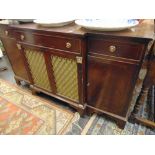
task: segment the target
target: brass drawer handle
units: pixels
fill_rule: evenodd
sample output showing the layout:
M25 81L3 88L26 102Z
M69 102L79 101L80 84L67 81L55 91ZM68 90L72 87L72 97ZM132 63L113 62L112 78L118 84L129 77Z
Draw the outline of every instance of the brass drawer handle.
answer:
M66 44L66 48L71 48L71 46L72 46L70 42L67 42Z
M16 43L18 44L16 44L18 49L21 50L22 49L20 44Z
M25 36L23 35L21 35L20 38L22 40L24 40Z
M5 34L7 37L8 35L8 31L6 29Z
M114 52L116 51L116 46L111 45L109 48L109 51L113 53Z

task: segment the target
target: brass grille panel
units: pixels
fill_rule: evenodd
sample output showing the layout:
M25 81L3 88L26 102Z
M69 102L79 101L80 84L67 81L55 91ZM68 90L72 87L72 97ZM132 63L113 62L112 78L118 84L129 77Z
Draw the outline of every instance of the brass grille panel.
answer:
M34 82L37 86L47 90L51 91L51 89L49 81L47 72L46 67L44 56L42 52L33 50L25 49L25 55L27 59L29 66L33 79Z
M57 56L52 56L51 58L52 60L53 70L56 84L57 92L60 95L68 98L75 101L79 101L78 88L77 68L77 64L76 61L71 59L59 57Z

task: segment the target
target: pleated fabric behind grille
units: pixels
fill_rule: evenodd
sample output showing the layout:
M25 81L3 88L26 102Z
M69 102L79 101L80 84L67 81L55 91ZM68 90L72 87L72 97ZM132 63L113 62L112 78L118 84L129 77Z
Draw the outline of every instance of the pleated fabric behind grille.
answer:
M76 61L71 59L59 57L57 56L52 56L51 58L52 62L54 75L56 84L57 92L60 95L68 98L72 100L77 101L79 100L78 91L78 82L77 69L77 65Z
M49 81L47 72L46 67L44 56L42 52L33 50L25 49L25 55L27 59L29 66L33 79L34 83L38 86L49 91L51 91L51 89Z

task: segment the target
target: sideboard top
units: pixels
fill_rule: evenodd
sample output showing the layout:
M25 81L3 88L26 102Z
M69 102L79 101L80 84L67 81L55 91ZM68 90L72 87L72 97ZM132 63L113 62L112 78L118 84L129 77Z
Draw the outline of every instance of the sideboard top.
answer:
M154 20L144 20L144 21L137 26L136 26L132 28L116 32L104 32L100 33L96 31L96 32L89 32L87 33L99 34L110 35L114 36L129 37L139 38L154 39L154 34L155 34L154 30L155 32Z
M112 32L107 32L93 31L87 30L73 23L72 24L61 27L53 28L46 28L39 26L38 25L34 23L28 24L10 25L11 28L26 30L38 31L50 33L55 33L69 35L73 35L84 36L88 34L89 35L101 35L112 36L129 37L133 38L150 39L154 39L154 20L145 20L137 26L130 29L122 30L124 31Z
M23 29L35 31L41 31L49 33L51 32L52 33L58 33L72 35L77 35L84 36L86 32L85 31L81 29L81 27L73 23L71 24L60 27L47 28L45 27L40 26L34 23L29 23L31 24L23 24L15 25L11 25L9 26L15 28L19 29Z

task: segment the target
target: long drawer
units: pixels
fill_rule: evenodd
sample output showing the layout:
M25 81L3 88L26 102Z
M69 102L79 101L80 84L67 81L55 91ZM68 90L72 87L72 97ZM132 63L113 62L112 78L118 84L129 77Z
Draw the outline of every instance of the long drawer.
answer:
M63 50L70 51L78 53L81 53L81 41L80 39L72 38L63 37L57 36L45 35L43 34L33 33L29 31L23 31L25 32L19 31L14 31L15 39L16 37L17 41L21 41L26 42L31 44L35 44L35 45L47 47L57 49Z
M89 38L88 41L88 52L91 53L96 53L111 56L116 57L120 57L128 59L139 60L141 60L142 55L144 46L138 43L128 42L128 43L121 41L121 42L118 40L111 40L103 39Z

